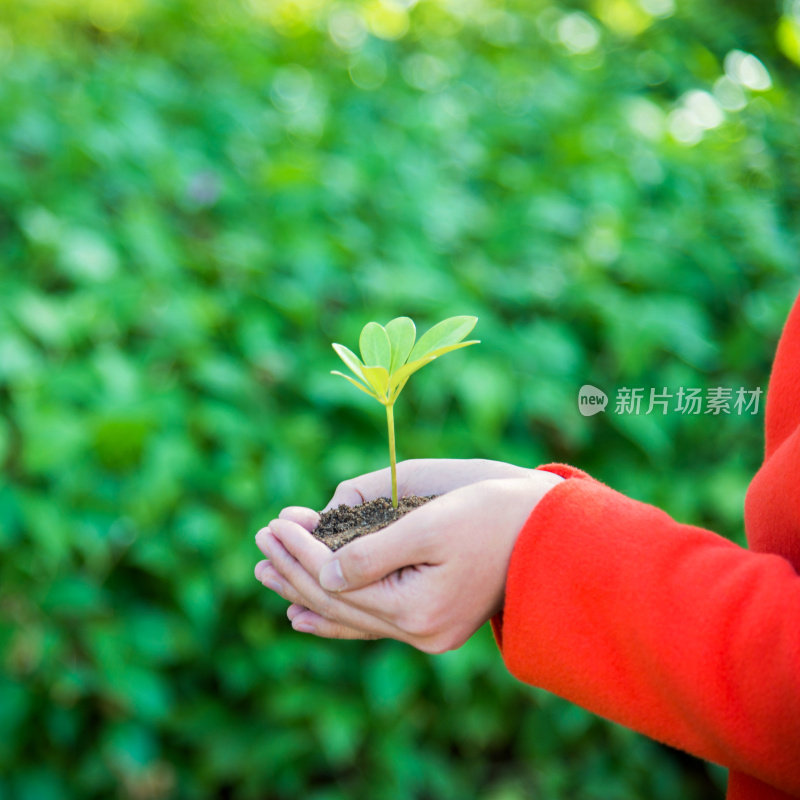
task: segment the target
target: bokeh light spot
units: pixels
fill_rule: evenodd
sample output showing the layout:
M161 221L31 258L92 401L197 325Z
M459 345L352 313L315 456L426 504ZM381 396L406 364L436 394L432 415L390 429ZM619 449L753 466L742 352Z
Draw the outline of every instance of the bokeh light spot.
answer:
M332 40L339 48L345 51L356 51L364 44L368 34L366 24L361 16L353 9L342 7L337 7L331 12L328 22L328 29Z
M586 15L580 12L573 12L562 17L558 23L557 32L559 40L567 49L576 54L581 54L590 52L596 48L600 41L600 33L596 24Z
M431 92L437 91L443 88L450 78L449 70L442 60L432 55L425 53L414 53L405 60L401 68L403 77L409 85L422 91Z
M785 15L780 19L776 32L776 40L781 51L791 60L800 66L800 13L797 17Z
M689 146L696 144L703 138L703 129L697 122L693 115L686 108L679 108L670 113L668 120L668 129L673 138L680 143Z
M401 38L408 32L410 24L408 13L406 9L393 3L378 1L368 4L365 9L366 21L371 32L376 36L385 40L396 40Z
M601 21L611 30L618 34L625 36L634 36L639 34L647 28L652 23L652 17L638 6L627 0L596 0L594 10Z
M713 90L713 95L721 107L727 111L738 111L745 107L747 100L740 84L730 79L727 75L723 75L714 83Z
M641 8L653 17L664 18L671 16L675 11L675 4L674 0L639 0L639 4Z
M665 114L656 104L642 97L635 97L626 105L627 117L631 128L643 137L652 141L657 141L662 138L665 127Z
M724 115L719 105L713 96L708 92L701 90L693 90L685 94L683 101L686 109L700 127L704 129L712 129L718 127L724 120Z
M311 92L313 79L309 72L304 68L296 64L284 67L277 71L276 76L273 81L270 96L274 105L281 111L288 113L300 111L307 104Z
M766 91L772 87L772 82L769 73L763 63L754 55L738 50L732 50L725 56L724 64L726 75L732 80L754 91Z

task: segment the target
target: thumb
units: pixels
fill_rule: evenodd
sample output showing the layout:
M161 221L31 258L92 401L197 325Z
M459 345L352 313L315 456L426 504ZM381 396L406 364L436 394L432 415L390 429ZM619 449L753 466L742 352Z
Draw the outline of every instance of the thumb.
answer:
M328 591L341 591L357 589L379 581L396 570L416 564L431 563L434 539L431 526L419 524L419 518L426 515L418 513L424 510L419 509L406 515L383 530L363 536L339 549L320 569L318 579L321 586Z
M358 505L381 496L389 496L391 492L391 481L389 467L343 481L337 487L333 496L323 510L323 513L342 504L353 506Z

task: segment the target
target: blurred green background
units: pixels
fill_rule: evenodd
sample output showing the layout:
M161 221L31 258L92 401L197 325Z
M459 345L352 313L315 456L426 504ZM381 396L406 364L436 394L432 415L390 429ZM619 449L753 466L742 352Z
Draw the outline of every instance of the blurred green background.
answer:
M581 466L615 487L742 542L742 497L761 456L763 416L579 415L575 397L584 382L615 392L618 387L766 386L773 347L798 286L800 2L641 0L372 0L364 2L313 0L0 0L0 720L0 798L258 798L328 800L722 797L724 774L510 678L485 628L462 650L431 658L393 642L327 642L291 632L281 602L254 581L254 533L285 504L324 505L338 481L388 463L382 410L336 377L332 340L353 346L364 322L408 314L423 328L449 314L476 314L481 345L451 356L415 378L396 409L399 457L488 457L528 465L559 459Z

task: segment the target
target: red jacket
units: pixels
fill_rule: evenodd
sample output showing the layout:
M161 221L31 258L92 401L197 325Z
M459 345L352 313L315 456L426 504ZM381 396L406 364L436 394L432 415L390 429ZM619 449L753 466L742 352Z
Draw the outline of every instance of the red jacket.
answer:
M539 502L518 537L510 562L503 613L492 622L507 668L519 679L554 692L590 710L668 744L730 768L728 800L800 798L800 449L800 297L789 317L774 361L766 408L766 449L764 463L749 487L744 509L749 551L712 532L676 522L663 511L624 496L570 466L554 464L543 467L567 478Z

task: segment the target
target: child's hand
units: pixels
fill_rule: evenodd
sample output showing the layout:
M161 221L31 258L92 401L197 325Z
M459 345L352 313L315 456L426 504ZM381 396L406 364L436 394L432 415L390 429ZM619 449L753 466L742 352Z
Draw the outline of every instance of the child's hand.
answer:
M288 613L294 628L331 638L396 638L429 653L458 648L488 619L502 608L506 574L515 539L539 499L563 479L546 471L524 470L524 477L490 479L471 484L462 473L462 485L410 513L377 534L366 535L333 553L308 533L308 526L285 517L273 521L257 536L258 545L270 560L258 563L257 576L291 603ZM436 491L415 485L410 491L417 493ZM441 483L438 491L447 491Z

